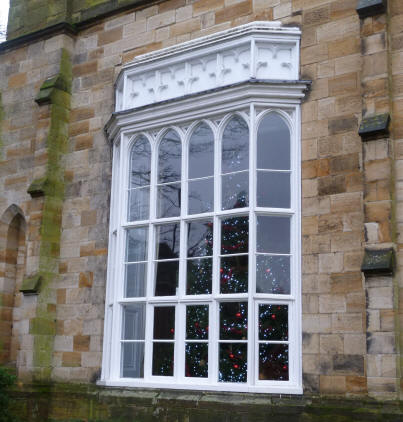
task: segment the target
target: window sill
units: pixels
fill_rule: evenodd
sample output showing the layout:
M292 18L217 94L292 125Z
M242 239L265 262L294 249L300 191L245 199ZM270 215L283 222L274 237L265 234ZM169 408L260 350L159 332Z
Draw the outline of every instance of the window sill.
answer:
M189 392L196 391L227 392L244 393L273 394L280 395L284 394L291 395L300 395L304 393L302 387L292 383L279 382L275 384L258 386L232 385L226 383L214 384L198 384L198 385L183 383L175 383L173 382L169 384L144 382L138 382L138 380L121 379L105 381L101 380L97 382L97 386L130 388L137 389L152 389L175 390L188 390Z

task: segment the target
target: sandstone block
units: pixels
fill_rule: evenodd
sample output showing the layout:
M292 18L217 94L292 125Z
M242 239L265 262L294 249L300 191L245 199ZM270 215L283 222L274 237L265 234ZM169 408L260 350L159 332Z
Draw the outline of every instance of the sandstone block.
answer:
M396 353L395 333L386 333L378 332L376 333L371 333L367 338L367 354L392 354Z
M356 36L351 36L351 37L340 39L334 41L330 41L328 46L329 48L329 58L334 58L343 57L359 53L360 51L360 39ZM355 69L358 70L360 69Z
M329 57L327 44L322 43L308 47L302 48L301 53L301 65L306 65L308 64L321 62L329 59Z
M328 83L329 85L329 95L334 96L345 94L351 95L353 92L357 92L358 86L358 76L356 72L351 73L329 79Z
M336 333L338 332L342 333L363 332L363 317L361 313L352 313L350 314L332 314L332 331Z
M151 30L166 26L171 24L175 22L175 10L170 10L165 12L152 16L147 19L147 30Z
M343 336L341 335L327 334L321 334L320 337L320 353L323 354L342 354L343 352Z
M81 366L81 353L77 352L64 352L62 355L62 366L67 367L77 367Z
M319 295L319 313L325 313L346 312L346 299L344 295L337 295L331 294L333 295Z
M366 353L366 341L365 334L344 334L344 353L347 354L351 354L362 355Z
M88 335L75 335L73 339L73 350L76 352L84 352L89 351L90 341L90 336Z
M329 253L327 254L319 254L319 272L322 273L337 273L342 271L343 269L343 254L339 253Z
M347 389L346 384L346 377L342 376L335 376L321 375L320 378L320 389L321 393L328 394L338 394L345 393Z
M319 334L307 333L303 332L302 337L302 344L303 354L308 354L319 353L319 341L320 337Z

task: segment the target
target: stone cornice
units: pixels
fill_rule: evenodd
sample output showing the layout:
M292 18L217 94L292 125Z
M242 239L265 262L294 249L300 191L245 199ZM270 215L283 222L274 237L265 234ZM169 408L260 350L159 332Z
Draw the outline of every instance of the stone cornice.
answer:
M228 109L238 108L254 102L262 101L266 103L288 105L292 106L301 103L312 82L305 80L287 81L250 79L250 80L177 98L122 111L114 112L105 126L105 133L110 142L117 140L122 129L129 129L135 126L137 130L141 130L149 125L154 126L162 126L172 124L172 118L176 122L200 118L207 111L215 114L224 112Z
M300 32L299 28L282 26L280 22L261 22L257 21L146 54L137 57L124 67L116 83L116 111L126 110L160 102L255 79L281 81L297 81L299 76L299 48Z

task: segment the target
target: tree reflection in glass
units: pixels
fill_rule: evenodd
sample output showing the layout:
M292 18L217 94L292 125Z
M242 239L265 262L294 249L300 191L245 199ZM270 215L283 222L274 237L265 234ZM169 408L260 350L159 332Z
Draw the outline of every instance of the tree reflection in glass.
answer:
M181 194L181 154L182 150L180 137L175 131L171 129L164 136L159 146L158 157L158 175L157 198L157 218L180 216Z
M130 154L130 173L129 188L128 211L128 221L133 221L147 219L149 215L150 176L151 172L151 149L149 141L144 135L140 135L133 144Z
M186 293L190 295L199 294L211 294L212 278L212 258L208 258L213 254L213 222L211 218L207 220L199 220L188 223L187 250L187 282ZM200 257L200 259L193 259L196 257Z
M249 129L247 123L240 117L236 115L229 120L223 133L222 142L222 168L221 170L223 174L237 171L248 170L249 166Z
M157 258L155 276L155 296L172 296L176 295L176 290L178 286L179 270L179 253L180 227L179 223L171 223L156 226L156 260Z
M247 207L249 202L249 177L248 173L249 165L249 129L247 124L240 116L234 116L230 120L225 128L222 139L222 161L221 165L222 181L222 204L221 208L224 210L229 209Z
M188 209L188 213L191 214L207 212L213 210L214 196L214 136L210 127L205 123L200 123L194 131L190 139L189 146L189 160Z

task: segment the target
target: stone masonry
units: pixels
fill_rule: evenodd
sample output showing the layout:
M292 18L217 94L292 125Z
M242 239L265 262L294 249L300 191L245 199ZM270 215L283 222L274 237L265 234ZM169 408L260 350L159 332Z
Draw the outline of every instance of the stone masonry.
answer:
M138 55L257 20L274 20L302 28L300 78L312 80L312 88L302 105L302 322L304 395L313 395L398 400L403 398L403 252L403 1L388 0L386 12L359 19L356 0L184 0L111 2L107 6L104 1L35 2L35 25L21 10L27 1L11 0L9 41L0 46L0 86L2 111L0 138L0 288L3 295L10 295L8 276L14 277L14 299L5 304L0 301L2 320L7 312L12 323L12 339L14 350L8 361L16 366L20 380L28 384L36 378L58 382L89 383L98 380L102 357L103 325L108 245L109 198L111 177L111 148L102 130L114 109L114 83L122 66ZM44 208L47 196L32 197L27 191L31 184L45 175L51 164L48 139L52 129L52 104L38 105L35 101L43 82L61 73L62 51L69 55L72 68L71 104L66 106L68 113L67 146L59 161L63 172L64 191L60 217L55 213L55 223L60 229L60 239L52 255L57 261L57 275L49 281L49 296L44 298L40 286L36 294L23 294L20 290L25 279L36 275L42 258ZM23 275L5 274L8 225L17 214L24 223L25 237L16 250ZM45 333L53 339L47 345L49 356L48 372L39 371L35 356L36 340L44 325L34 329L38 307L46 308L47 315L54 315L54 327ZM394 273L366 275L361 270L365 250L382 250L392 248L397 259ZM357 132L364 118L389 112L391 120L388 133L364 141ZM65 22L68 27L32 36L35 31Z

